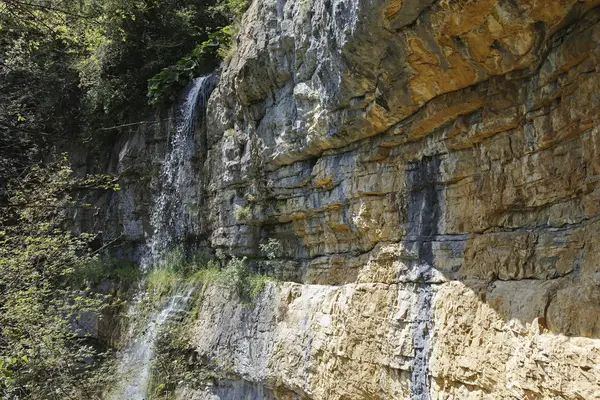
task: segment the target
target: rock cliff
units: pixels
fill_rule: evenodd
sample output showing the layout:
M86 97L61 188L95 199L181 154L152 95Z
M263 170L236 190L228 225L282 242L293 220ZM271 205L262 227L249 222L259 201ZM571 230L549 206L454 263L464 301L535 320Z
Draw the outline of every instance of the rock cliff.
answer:
M237 301L234 294L215 285L203 288L193 344L200 358L233 376L232 380L205 391L182 391L181 398L260 399L600 399L600 0L255 0L244 17L234 56L225 67L207 105L206 129L198 133L195 234L206 246L248 256L257 270L277 277L250 306ZM138 132L121 145L117 169L126 170L127 160L153 153L151 135ZM135 210L121 223L137 237L144 231L143 194L134 199L121 199L117 205ZM282 253L275 261L262 258L258 246L271 237L281 241ZM144 193L136 176L137 193Z

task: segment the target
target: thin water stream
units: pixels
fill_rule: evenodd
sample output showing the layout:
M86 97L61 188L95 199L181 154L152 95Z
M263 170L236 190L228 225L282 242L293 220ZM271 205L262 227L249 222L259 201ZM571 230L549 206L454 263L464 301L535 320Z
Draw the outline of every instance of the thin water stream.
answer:
M194 172L192 161L196 150L194 136L199 113L204 110L206 99L210 90L211 75L195 79L186 89L182 103L176 110L174 129L169 129L168 148L163 163L158 182L158 190L154 200L151 214L152 236L148 242L146 254L142 257L141 264L144 273L161 265L168 253L179 245L191 221L187 208L189 200L189 183ZM141 332L137 324L132 324L128 337L130 342L120 357L118 371L118 382L107 397L111 400L143 400L148 398L148 391L156 342L163 327L178 315L185 312L194 289L181 285L166 301L162 307L151 314ZM143 279L128 314L132 318L143 313L141 308L144 304L145 285Z
M151 373L151 365L154 355L155 345L162 328L175 316L186 312L188 304L192 294L193 288L188 288L184 294L177 294L170 296L161 310L157 311L151 315L145 328L135 339L124 354L118 370L119 375L123 380L120 387L110 398L114 400L143 400L147 398L147 391Z
M193 200L193 188L189 184L195 180L195 172L193 166L193 158L196 152L194 133L200 112L204 111L206 100L210 90L211 82L211 75L194 79L184 92L184 100L176 112L176 126L168 130L169 136L169 147L164 160L158 182L158 190L154 200L151 212L151 224L154 232L148 243L148 250L141 262L143 268L158 264L186 233L186 229L191 225L188 203Z

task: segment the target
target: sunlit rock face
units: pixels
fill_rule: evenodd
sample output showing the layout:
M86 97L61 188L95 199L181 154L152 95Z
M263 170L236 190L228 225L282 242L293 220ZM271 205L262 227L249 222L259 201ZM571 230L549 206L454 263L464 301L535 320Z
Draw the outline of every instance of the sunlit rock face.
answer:
M255 0L244 18L235 53L208 102L206 130L199 165L202 189L198 234L212 247L251 257L255 269L279 277L249 306L222 287L204 287L192 344L206 364L225 372L230 379L204 391L182 390L181 399L600 399L600 8L600 1L586 0L461 0ZM281 240L282 255L267 262L258 247L269 238ZM250 218L236 218L239 208L250 209Z

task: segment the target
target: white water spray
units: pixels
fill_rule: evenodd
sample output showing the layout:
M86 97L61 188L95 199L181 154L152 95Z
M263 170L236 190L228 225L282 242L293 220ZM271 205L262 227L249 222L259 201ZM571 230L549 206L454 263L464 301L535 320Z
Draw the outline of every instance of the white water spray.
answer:
M189 183L194 181L193 160L195 149L194 133L199 110L204 110L206 99L210 89L211 75L195 78L185 91L185 99L177 111L176 119L177 123L172 136L169 128L169 148L165 157L159 179L158 193L155 199L151 214L151 222L154 232L149 242L147 251L141 262L142 268L146 269L150 266L158 264L186 233L186 228L190 226L192 221L189 212L189 204L195 196Z
M147 398L147 391L150 378L151 364L154 354L156 341L162 328L173 316L187 311L186 307L190 299L193 289L187 289L186 294L177 294L170 297L163 308L158 312L154 313L150 318L144 332L139 336L127 350L122 360L118 373L123 380L122 385L111 398L115 400L143 400Z
M146 254L142 257L141 266L144 272L161 264L169 252L177 248L191 223L188 206L193 196L189 183L193 180L193 159L195 152L194 133L199 110L204 110L206 98L210 89L210 76L196 78L186 89L184 100L177 112L174 133L168 137L169 147L164 160L159 178L158 194L156 195L151 214L151 224L153 228L153 234L148 243ZM120 381L115 389L110 392L109 399L114 400L143 400L149 398L147 393L151 375L151 366L155 351L156 342L163 327L178 314L185 312L192 293L193 288L180 287L175 294L168 298L163 308L151 315L142 333L135 332L136 326L132 326L128 336L131 342L125 350L118 369ZM137 296L129 310L129 316L133 318L140 313L144 295L144 284L142 280Z

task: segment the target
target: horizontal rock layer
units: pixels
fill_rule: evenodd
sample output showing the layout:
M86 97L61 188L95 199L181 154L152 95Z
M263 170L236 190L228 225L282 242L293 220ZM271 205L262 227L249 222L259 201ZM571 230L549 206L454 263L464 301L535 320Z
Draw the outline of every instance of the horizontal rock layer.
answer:
M238 302L235 295L214 285L204 288L193 344L204 360L236 378L206 392L186 392L181 398L418 399L600 399L600 94L600 1L414 0L255 0L244 18L235 54L224 70L208 104L206 131L199 132L197 234L211 247L249 256L254 267L280 279L266 288L252 306ZM276 260L265 260L258 247L270 237L282 242L282 254ZM125 227L142 233L145 219L142 206L134 201L138 221ZM130 140L120 155L125 159L137 142Z

